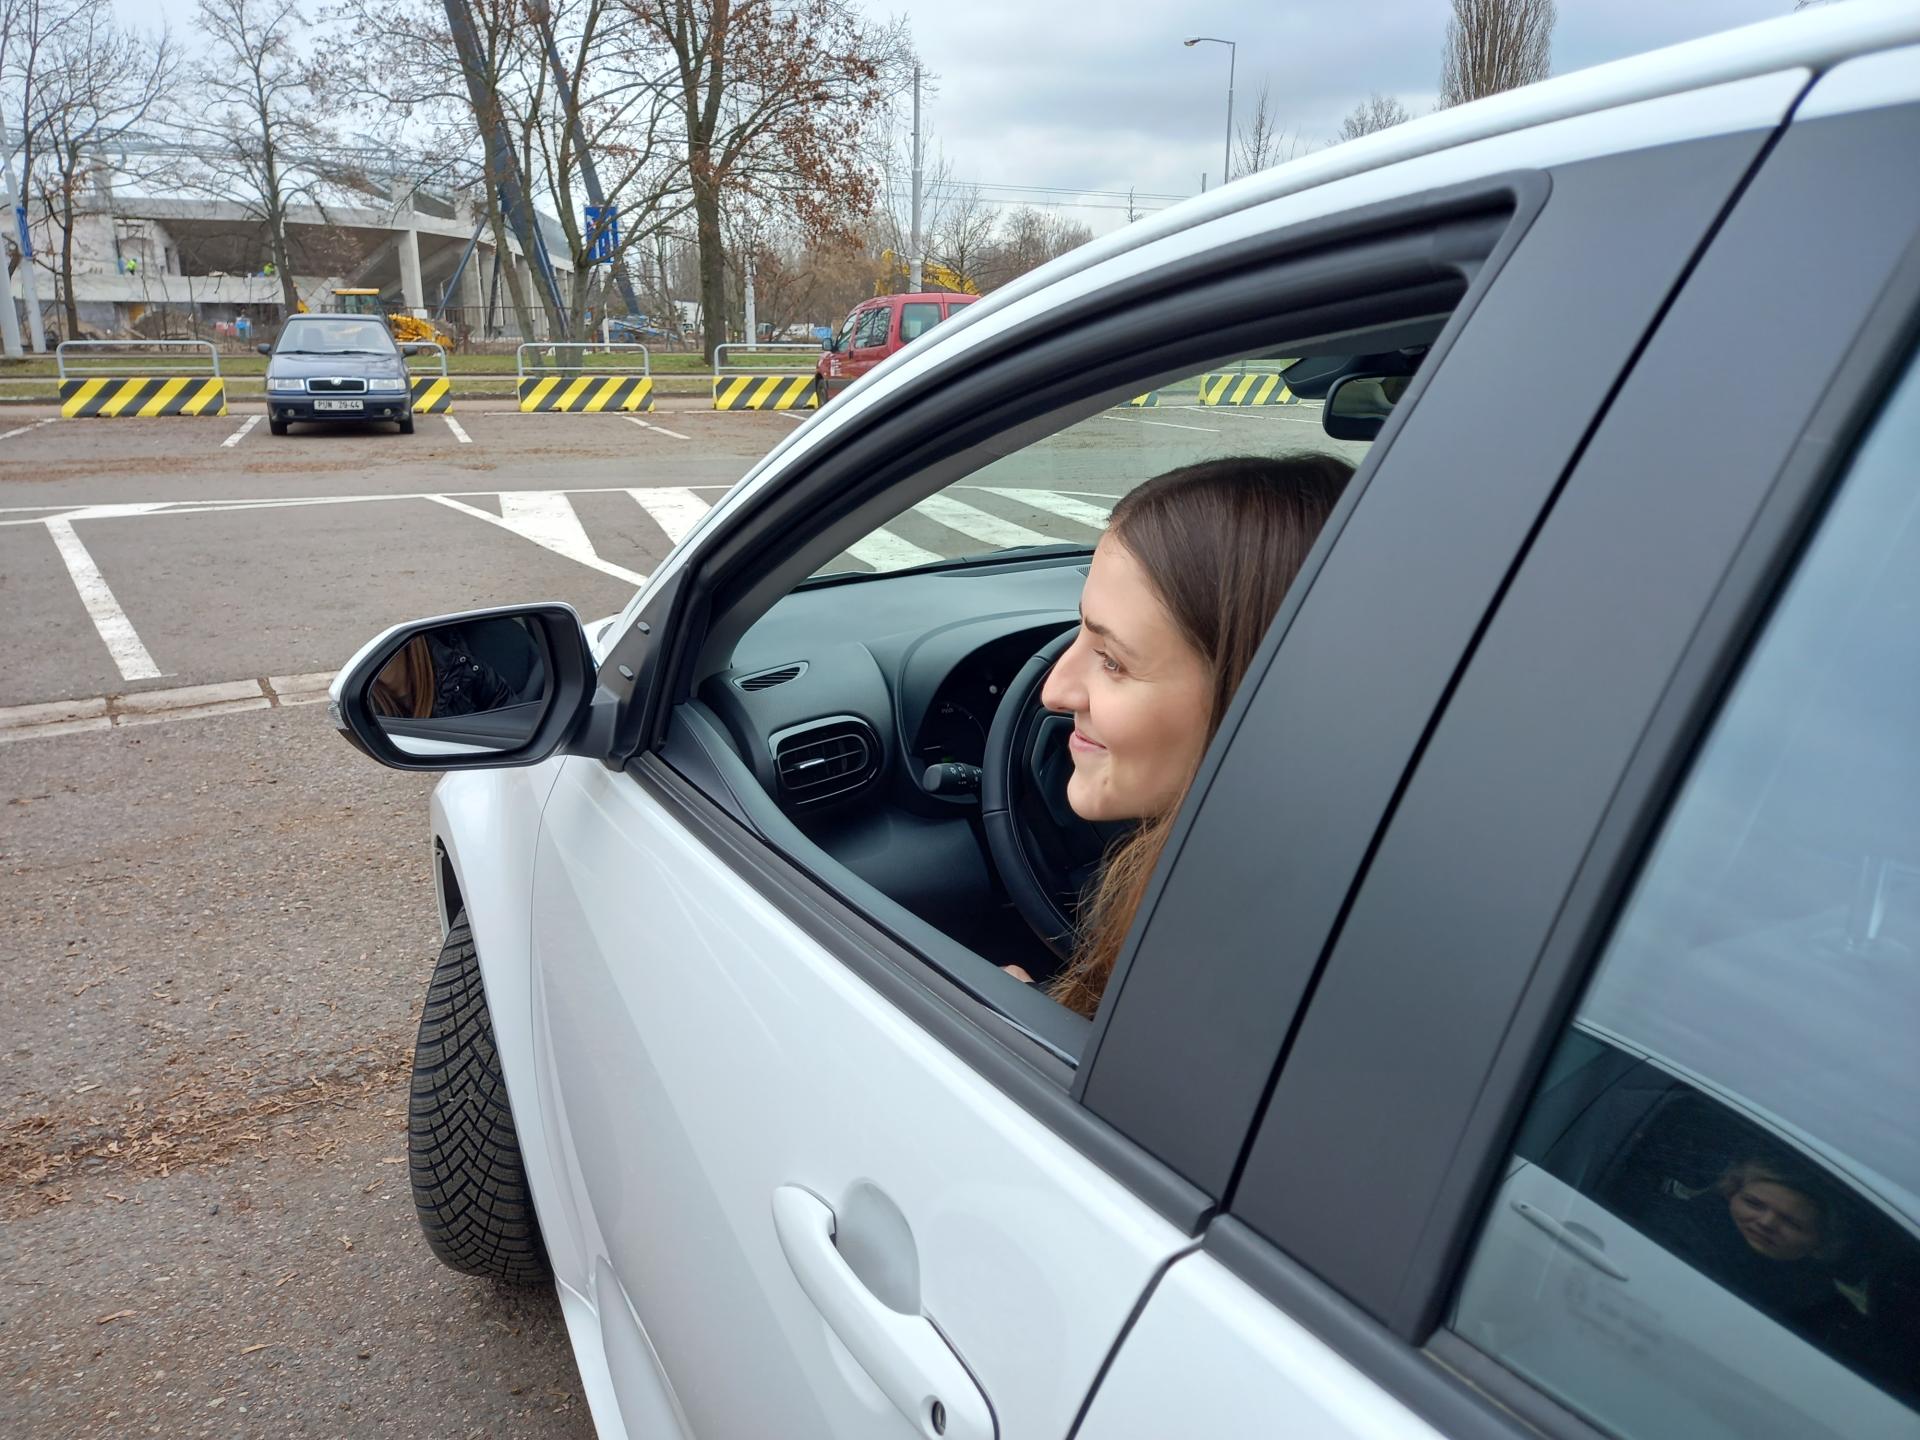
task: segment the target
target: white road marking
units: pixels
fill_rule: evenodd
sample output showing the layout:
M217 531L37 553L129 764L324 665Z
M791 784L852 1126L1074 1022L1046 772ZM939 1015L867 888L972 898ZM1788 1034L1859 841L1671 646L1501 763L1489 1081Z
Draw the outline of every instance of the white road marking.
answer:
M937 494L920 501L913 509L947 527L997 548L1034 545L1050 545L1060 543L1058 539L1006 520L943 494Z
M688 436L661 426L656 425L631 415L625 417L641 428L682 440L689 440Z
M1221 433L1210 428L1179 424L1171 422L1149 420L1133 417L1107 414L1104 418L1121 423L1131 423L1157 426L1161 428L1173 428L1198 431L1205 433Z
M56 517L43 521L67 567L83 603L123 677L129 680L158 678L162 673L154 662L68 519Z
M711 507L711 503L685 488L630 488L628 493L643 508L674 544L678 544Z
M810 417L808 413L796 413L792 411L774 411L773 413L796 424L803 423Z
M1057 515L1096 530L1104 530L1110 517L1111 506L1094 505L1066 494L1049 490L1030 490L996 487L969 487L982 489L1007 499Z
M647 577L597 557L562 492L504 492L500 495L504 515L499 516L446 495L430 495L422 497L509 531L575 561L635 585L643 584ZM528 517L516 523L506 519L508 493L534 499L557 498L565 508L565 516L578 536L577 542L566 531L554 508L543 510L537 505L519 513Z
M56 421L62 417L50 416L0 434L0 440L11 438L24 434Z
M1277 420L1288 422L1321 426L1323 422L1318 418L1273 413L1276 407L1209 407L1188 406L1179 408L1200 411L1212 416L1232 416L1239 419L1256 421ZM1319 408L1317 402L1301 402L1300 408Z
M493 497L500 492L476 491L472 492L391 492L328 496L270 497L200 501L164 501L136 502L143 508L137 513L172 514L216 513L225 511L404 500L438 500L442 498ZM0 514L29 516L24 519L0 520L0 525L41 524L50 510L69 514L116 511L122 507L74 502L67 505L51 505L0 507ZM622 493L628 486L568 487L566 494ZM733 488L729 483L685 487L697 491L725 492Z
M260 421L262 415L253 415L244 421L238 430L221 442L223 448L231 448L238 444Z
M849 546L846 552L879 571L889 571L940 561L947 558L913 544L885 529L880 529Z
M444 420L459 443L464 444L472 443L469 435L452 415L442 415Z

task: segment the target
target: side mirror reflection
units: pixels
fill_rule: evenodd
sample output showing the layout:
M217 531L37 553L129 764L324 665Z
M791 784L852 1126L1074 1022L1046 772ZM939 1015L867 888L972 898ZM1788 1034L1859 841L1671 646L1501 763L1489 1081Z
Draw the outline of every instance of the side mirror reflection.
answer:
M539 630L520 615L457 621L415 631L390 657L368 683L364 698L367 712L386 738L403 754L419 758L513 751L531 742L556 688Z

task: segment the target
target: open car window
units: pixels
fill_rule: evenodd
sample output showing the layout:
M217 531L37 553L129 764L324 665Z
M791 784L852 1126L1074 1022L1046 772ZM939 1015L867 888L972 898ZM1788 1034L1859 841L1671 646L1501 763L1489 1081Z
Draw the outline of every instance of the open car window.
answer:
M1302 354L1295 351L1244 357L1178 378L1003 456L906 509L819 567L815 576L853 577L1054 547L1091 549L1116 500L1147 479L1184 466L1228 456L1278 456L1302 452L1330 453L1357 467L1370 446L1367 440L1333 438L1322 424L1329 382L1358 362L1350 352ZM1403 363L1417 364L1419 346L1411 346Z

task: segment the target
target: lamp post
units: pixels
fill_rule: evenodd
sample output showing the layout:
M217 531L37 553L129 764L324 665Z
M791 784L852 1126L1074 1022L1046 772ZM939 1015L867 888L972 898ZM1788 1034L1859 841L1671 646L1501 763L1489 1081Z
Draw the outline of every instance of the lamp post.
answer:
M1230 55L1227 120L1226 161L1223 171L1223 184L1231 179L1231 152L1233 136L1234 74L1237 60L1237 46L1234 42L1216 37L1199 36L1185 39L1182 44L1190 48L1200 43L1216 43L1224 45L1229 49Z

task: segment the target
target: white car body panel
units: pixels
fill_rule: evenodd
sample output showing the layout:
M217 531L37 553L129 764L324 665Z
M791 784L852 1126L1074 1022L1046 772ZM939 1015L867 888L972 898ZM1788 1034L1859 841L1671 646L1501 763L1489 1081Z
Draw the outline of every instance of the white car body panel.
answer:
M1179 1435L1212 1440L1269 1440L1284 1435L1318 1440L1440 1440L1437 1432L1211 1256L1197 1253L1174 1263L1128 1334L1077 1432L1077 1440L1162 1440Z
M900 1434L904 1423L825 1330L785 1269L767 1212L774 1183L801 1183L834 1204L853 1182L878 1176L909 1218L922 1262L925 1306L986 1384L1005 1433L1062 1434L1156 1269L1192 1243L893 1010L796 925L686 835L628 779L585 760L554 760L526 769L453 773L434 792L431 823L471 922L527 1169L595 1426L603 1437L723 1433L692 1426L723 1380L760 1434ZM1405 124L1229 185L1097 241L994 294L880 367L779 444L675 548L613 625L588 627L602 659L650 591L777 476L904 387L1073 299L1244 237L1488 175L1780 123L1814 72L1833 65L1802 113L1834 113L1915 98L1915 50L1851 57L1920 40L1920 10L1906 0L1854 0L1555 80ZM1298 1433L1426 1440L1435 1433L1213 1260L1197 1254L1174 1262L1130 1332L1079 1433L1090 1437ZM840 1075L846 1103L833 1115L786 1111L789 1067L803 1062ZM807 1412L754 1411L761 1366L813 1387ZM702 1246L647 1232L625 1206L671 1225L704 1222ZM572 967L594 953L630 959L575 992ZM686 1408L664 1376L683 1365L701 1391ZM552 798L548 858L565 869L535 872L536 843ZM740 1268L719 1274L696 1263L731 1243ZM597 1081L559 1075L557 1056L591 1062ZM729 1337L701 1353L690 1335ZM588 1203L595 1186L620 1205Z
M579 1234L564 1251L615 1275L671 1381L620 1374L616 1343L606 1345L616 1391L679 1407L695 1435L900 1436L911 1428L831 1334L793 1276L774 1229L773 1192L795 1184L824 1199L845 1222L855 1190L877 1188L905 1216L917 1257L919 1301L989 1396L1004 1435L1063 1435L1158 1267L1193 1242L913 1024L678 826L632 778L581 759L569 761L550 799L535 876L538 1091L553 1123L542 1171L583 1176ZM620 1302L601 1271L601 1303ZM629 1413L626 1434L647 1433Z

